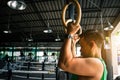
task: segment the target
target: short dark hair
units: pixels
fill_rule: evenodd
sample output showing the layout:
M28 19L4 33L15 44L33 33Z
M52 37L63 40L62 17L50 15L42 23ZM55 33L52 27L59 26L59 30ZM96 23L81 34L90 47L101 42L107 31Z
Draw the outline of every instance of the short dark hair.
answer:
M94 40L96 44L99 48L102 48L104 42L104 38L103 34L100 34L102 33L97 30L92 30L94 29L90 30L92 29L88 30L87 30L80 35L81 39L83 37L88 44L91 40Z
M118 76L114 79L116 80L120 80L120 76Z

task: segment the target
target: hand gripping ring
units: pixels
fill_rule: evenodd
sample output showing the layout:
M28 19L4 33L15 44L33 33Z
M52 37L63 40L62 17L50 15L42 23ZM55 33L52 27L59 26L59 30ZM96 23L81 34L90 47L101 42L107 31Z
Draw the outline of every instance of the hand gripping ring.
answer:
M69 4L67 4L63 7L62 14L62 21L65 28L65 32L67 32L67 28L66 30L67 26L67 24L70 22L72 22L72 19L65 20L65 14L68 7L71 3L74 3L76 5L77 9L77 13L78 15L75 21L75 26L78 26L80 22L81 18L81 8L79 2L76 0L71 0ZM80 33L79 34L83 33L82 32L82 28L80 26Z

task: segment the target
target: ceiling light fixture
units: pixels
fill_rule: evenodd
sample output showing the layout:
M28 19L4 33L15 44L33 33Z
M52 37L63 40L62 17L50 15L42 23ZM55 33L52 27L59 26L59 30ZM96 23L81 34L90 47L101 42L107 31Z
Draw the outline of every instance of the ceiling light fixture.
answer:
M29 38L28 41L33 41L33 38Z
M108 26L104 28L105 31L112 30L114 28L108 20L107 24L108 22Z
M30 38L29 36L28 41L33 41L32 34L30 34Z
M26 7L27 6L25 2L23 1L25 0L11 0L9 1L8 1L7 5L11 8L17 10L24 10Z
M57 35L57 39L56 37L55 41L60 41L61 40L58 34Z
M47 24L47 29L46 29L42 32L47 33L52 33L53 32L51 28L49 26L49 21Z
M10 30L4 30L3 32L7 34L8 33L12 33L12 31Z
M10 15L8 19L8 24L7 29L3 31L5 34L12 33L12 31L10 29Z
M52 33L52 30L50 29L46 29L45 28L44 33Z
M32 27L31 25L30 35L28 39L28 41L33 41L32 32Z

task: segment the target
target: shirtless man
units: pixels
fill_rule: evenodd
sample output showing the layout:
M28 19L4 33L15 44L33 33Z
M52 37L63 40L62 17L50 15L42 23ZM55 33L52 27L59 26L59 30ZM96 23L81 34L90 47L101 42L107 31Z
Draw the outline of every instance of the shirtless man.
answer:
M89 30L81 34L80 38L76 33L80 28L80 24L79 26L74 26L73 22L72 24L70 24L67 28L67 34L68 34L64 41L63 46L62 46L60 55L59 59L58 66L65 71L69 72L70 73L74 74L71 80L107 80L107 71L106 66L101 56L101 50L103 43L103 38L99 32L95 31ZM81 57L76 57L75 47L77 42L79 42L81 48L80 52L81 50Z

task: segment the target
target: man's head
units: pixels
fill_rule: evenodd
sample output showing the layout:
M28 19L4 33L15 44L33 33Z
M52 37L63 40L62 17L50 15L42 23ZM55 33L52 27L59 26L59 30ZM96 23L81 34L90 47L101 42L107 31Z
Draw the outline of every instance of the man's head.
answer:
M100 34L101 33L95 30L88 30L84 32L80 35L80 41L79 41L81 46L81 53L82 53L82 55L90 57L89 56L94 56L95 50L97 50L98 48L101 49L104 41L104 38L103 37L102 34ZM92 50L92 49L94 49ZM83 53L85 53L83 54ZM94 48L93 47L94 47ZM97 48L97 49L96 49Z

